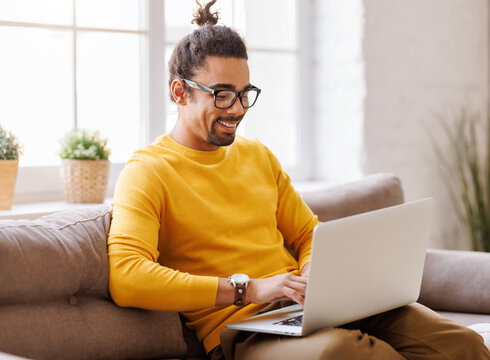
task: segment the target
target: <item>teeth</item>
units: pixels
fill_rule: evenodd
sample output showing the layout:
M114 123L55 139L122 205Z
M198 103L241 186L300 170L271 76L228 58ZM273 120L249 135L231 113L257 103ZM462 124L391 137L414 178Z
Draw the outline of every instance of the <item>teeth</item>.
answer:
M237 124L235 123L229 124L231 123L226 123L222 121L218 120L219 123L227 127L232 128L236 127Z

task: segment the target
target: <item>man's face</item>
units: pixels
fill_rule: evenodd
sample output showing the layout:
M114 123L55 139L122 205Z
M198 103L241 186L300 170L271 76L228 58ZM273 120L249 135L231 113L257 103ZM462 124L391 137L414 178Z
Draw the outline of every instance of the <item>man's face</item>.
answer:
M197 150L214 150L221 146L226 146L233 143L238 125L243 118L247 110L242 107L239 97L229 109L217 109L214 104L214 95L198 89L193 89L191 97L187 101L185 106L180 107L179 121L181 121L186 134L186 145ZM198 71L194 77L190 80L216 90L229 90L242 91L250 86L248 65L245 59L219 57L215 56L208 56L204 68Z

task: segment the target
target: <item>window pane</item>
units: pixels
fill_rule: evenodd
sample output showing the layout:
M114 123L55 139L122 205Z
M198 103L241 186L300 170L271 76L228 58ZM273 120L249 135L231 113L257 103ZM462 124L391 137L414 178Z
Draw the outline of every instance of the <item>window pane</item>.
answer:
M251 83L262 89L256 104L249 110L240 126L243 133L247 137L260 139L279 159L283 167L291 168L297 165L298 120L297 111L298 105L297 101L298 95L296 91L297 87L297 80L296 76L297 68L296 56L292 54L249 52L249 62Z
M73 2L66 0L0 0L0 20L9 21L30 22L67 25L72 24L72 19L73 15L72 6Z
M13 130L24 146L24 154L21 158L21 165L50 165L60 163L57 154L59 146L58 140L71 126L73 122L73 81L72 38L71 33L63 31L53 31L38 29L14 28L0 28L0 47L2 51L0 58L0 112L0 123Z
M79 33L77 65L78 127L101 131L102 135L109 138L109 146L112 151L111 162L127 161L131 153L139 147L140 100L140 82L139 35L132 34L91 33Z
M168 68L167 66L165 77L165 95L166 107L165 105L166 117L165 122L166 132L170 132L174 126L176 121L178 117L178 107L175 102L170 100L170 90L168 84ZM167 65L173 51L174 46L168 46L165 53L166 59L165 57L165 62Z
M198 27L194 24L190 24L193 18L193 14L198 7L195 1L169 0L165 0L165 15L166 37L166 42L176 42L186 35L190 33ZM232 1L220 1L211 7L212 12L218 11L219 15L219 20L218 24L232 25Z
M194 1L170 0L165 0L165 19L166 41L176 42L186 35L194 30L195 26L191 24L193 11L196 5Z
M235 26L240 32L244 33L247 40L247 44L249 48L288 49L292 50L296 48L296 0L237 0L235 10Z
M76 2L77 16L77 26L90 27L109 28L131 30L138 30L140 27L140 2L143 0L80 0Z

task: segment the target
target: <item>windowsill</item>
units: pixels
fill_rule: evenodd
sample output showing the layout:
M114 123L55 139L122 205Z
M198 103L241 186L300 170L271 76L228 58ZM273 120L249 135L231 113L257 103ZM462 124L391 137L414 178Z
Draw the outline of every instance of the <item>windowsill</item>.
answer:
M14 204L11 210L0 210L0 219L26 219L30 220L59 211L78 209L96 206L97 204L79 204L67 203L63 201L54 201L50 202L34 202L30 203ZM305 193L326 190L333 184L323 181L299 181L292 184L299 193ZM112 198L107 198L103 203L110 205L112 201Z
M14 204L11 210L0 210L0 219L23 219L32 220L45 215L60 211L78 209L86 208L96 206L101 204L79 204L67 203L63 201L57 201L53 202L43 202L19 204ZM112 198L107 198L103 203L110 205L112 201Z
M300 181L294 182L293 180L292 184L297 192L302 193L314 192L319 191L323 191L328 189L334 185L332 182L330 182L318 180L319 181Z

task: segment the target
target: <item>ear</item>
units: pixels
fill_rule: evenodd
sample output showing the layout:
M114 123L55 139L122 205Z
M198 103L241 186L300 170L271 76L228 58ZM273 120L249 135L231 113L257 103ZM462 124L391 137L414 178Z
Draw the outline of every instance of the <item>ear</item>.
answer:
M186 105L186 97L184 84L181 80L177 79L176 79L172 81L171 86L171 92L173 97L178 105Z

